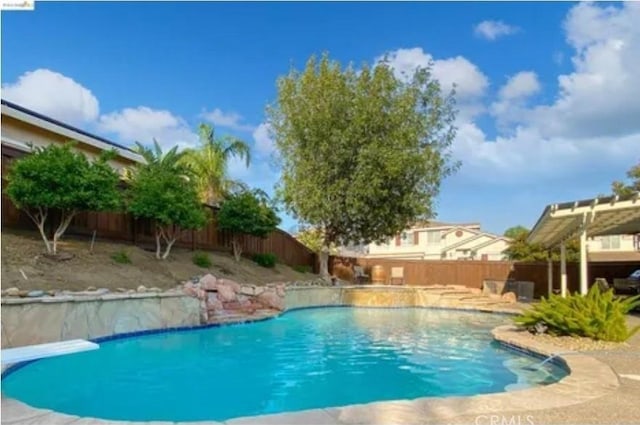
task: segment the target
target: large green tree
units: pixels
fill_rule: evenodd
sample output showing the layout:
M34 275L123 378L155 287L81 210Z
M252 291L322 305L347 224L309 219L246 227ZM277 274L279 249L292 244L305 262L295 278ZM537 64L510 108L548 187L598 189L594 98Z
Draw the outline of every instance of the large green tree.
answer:
M244 191L230 195L222 204L217 216L217 225L222 230L229 230L232 234L232 248L235 260L240 262L242 251L242 235L250 235L264 238L274 231L280 222L273 207L270 203L265 193L259 190L252 191Z
M107 162L114 157L115 152L105 151L95 161L89 161L86 156L73 148L74 142L63 144L35 148L31 154L15 161L12 165L8 174L8 184L5 191L14 204L28 215L38 228L48 254L57 254L58 242L65 232L76 214L83 211L96 211L117 210L121 205L121 199L117 188L119 176ZM44 228L54 215L60 216L51 241L50 241Z
M277 101L268 107L268 117L281 162L282 173L278 191L289 212L309 225L322 229L324 238L320 264L321 275L326 276L329 247L333 244L380 242L403 230L413 221L433 217L434 198L438 193L442 178L450 174L458 165L451 160L448 149L455 134L453 93L443 94L438 82L433 79L429 69L419 69L407 79L396 78L394 71L385 61L356 70L351 66L344 68L325 54L319 60L311 56L303 71L294 70L279 79Z
M612 190L616 195L621 196L627 196L632 194L636 192L640 192L640 162L629 169L627 173L627 177L629 180L629 184L619 181L614 181L612 184Z
M156 258L164 260L169 256L171 249L182 231L202 228L206 223L206 213L200 202L195 182L188 168L180 163L181 155L175 146L165 154L155 140L153 148L147 148L137 143L137 150L145 159L146 163L138 166L133 170L126 193L127 208L130 213L137 218L144 218L153 220L155 224Z
M523 226L514 226L505 231L503 235L511 239L508 247L504 253L509 260L533 262L542 261L547 261L550 254L553 261L559 261L560 257L560 251L559 246L549 251L540 245L529 243L527 239L530 230ZM571 240L566 242L566 253L567 261L574 262L579 260L579 241L575 240Z
M214 128L207 124L201 124L199 128L199 135L200 145L196 148L190 148L183 151L182 162L191 169L196 182L201 201L211 205L216 205L229 193L239 189L246 189L244 184L228 177L228 163L231 158L236 157L243 159L248 167L250 160L250 148L246 142L231 136L215 137Z

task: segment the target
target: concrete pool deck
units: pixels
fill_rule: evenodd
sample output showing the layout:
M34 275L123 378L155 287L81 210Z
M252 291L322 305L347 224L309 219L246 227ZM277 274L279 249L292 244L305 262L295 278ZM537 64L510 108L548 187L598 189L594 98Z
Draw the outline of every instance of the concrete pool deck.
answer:
M434 397L381 402L232 419L222 422L145 422L151 424L288 424L472 424L476 425L503 424L523 425L527 424L584 423L589 424L640 423L640 413L636 407L640 399L640 381L634 380L634 375L640 375L640 335L636 334L626 346L605 352L575 353L559 356L572 373L556 383L545 386L507 392L466 397ZM31 424L71 424L75 425L140 424L144 422L113 421L80 417L58 413L50 410L33 408L16 400L3 397L1 405L2 424L24 425ZM556 354L566 349L535 338L510 326L503 326L493 330L495 339L511 346L545 355ZM630 321L632 325L640 324L640 318L632 317Z

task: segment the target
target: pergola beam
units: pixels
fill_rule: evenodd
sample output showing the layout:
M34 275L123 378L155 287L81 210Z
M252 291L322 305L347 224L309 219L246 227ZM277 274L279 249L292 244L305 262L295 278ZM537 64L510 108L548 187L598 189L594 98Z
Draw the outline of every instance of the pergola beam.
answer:
M588 290L588 272L587 241L588 237L606 234L631 234L640 233L640 194L636 192L633 196L621 197L616 196L557 204L547 206L527 238L528 242L539 244L548 250L560 244L561 252L561 271L560 282L562 295L566 297L567 291L566 258L566 241L577 237L580 242L580 292L585 295ZM553 286L552 273L548 271L548 288L551 292Z

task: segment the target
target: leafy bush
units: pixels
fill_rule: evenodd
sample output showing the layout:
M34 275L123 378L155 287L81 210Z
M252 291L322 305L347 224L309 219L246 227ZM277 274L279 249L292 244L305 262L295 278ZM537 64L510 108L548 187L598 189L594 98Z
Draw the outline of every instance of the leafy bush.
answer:
M208 218L206 213L200 202L198 192L190 171L187 167L179 163L181 155L175 147L164 153L155 140L153 148L148 148L138 143L136 149L145 159L145 164L138 164L132 171L128 186L126 191L127 209L134 217L150 219L155 222L156 258L164 261L169 256L171 249L183 231L199 229L205 226Z
M117 188L119 177L117 173L108 163L116 154L112 151L104 151L95 161L89 161L86 156L74 149L74 141L61 145L50 145L46 147L34 147L34 152L15 161L8 172L8 182L5 189L7 195L17 207L25 212L38 228L48 254L56 254L59 239L63 236L74 217L82 211L113 211L121 208L121 197ZM51 241L45 230L47 223L51 223L54 210L58 211L59 218Z
M291 267L294 268L292 269L300 273L312 273L313 271L311 266L307 265L295 265Z
M548 299L542 298L541 302L529 310L514 319L515 323L530 329L541 323L546 325L548 332L553 335L563 335L587 337L598 340L621 342L626 340L634 334L640 327L629 329L626 323L626 313L640 305L640 296L624 298L615 297L612 290L603 291L599 285L593 285L587 295L573 294L564 298L558 295L551 295Z
M121 250L116 252L111 255L111 259L115 262L119 264L130 264L131 260L127 252L123 250Z
M197 252L193 254L192 258L193 264L194 264L202 268L207 268L211 267L212 263L212 262L208 254L203 252Z
M268 253L264 254L254 254L252 258L254 262L258 264L263 267L269 268L273 268L275 266L277 259L276 255L271 253Z
M235 260L239 262L242 252L242 235L250 235L262 238L265 238L274 230L281 220L277 217L276 212L265 193L259 190L245 191L231 195L228 199L224 201L217 215L217 225L220 230L229 230L232 234L232 248Z

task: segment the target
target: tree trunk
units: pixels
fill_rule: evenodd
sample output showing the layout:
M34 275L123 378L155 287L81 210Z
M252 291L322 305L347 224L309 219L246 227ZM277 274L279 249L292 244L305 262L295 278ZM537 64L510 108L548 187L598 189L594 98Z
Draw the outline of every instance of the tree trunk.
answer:
M320 251L319 254L319 262L320 274L322 278L327 279L330 277L328 269L329 251L329 247L325 246L323 246Z
M232 247L234 258L238 263L241 259L242 249L242 245L237 235L233 235L232 238Z
M48 237L46 232L45 227L48 211L38 208L38 212L34 214L26 208L24 211L28 216L36 225L38 229L42 239L44 243L48 254L52 254L52 248Z
M70 224L71 221L76 214L76 212L69 212L66 216L63 211L61 215L61 220L53 236L53 254L57 254L57 245L58 241L62 236L65 232Z
M167 258L168 257L172 247L176 241L178 239L175 237L168 241L167 242L167 246L165 251L162 257L163 260Z
M156 259L161 259L161 230L158 226L156 229L156 233L155 237L156 241Z

